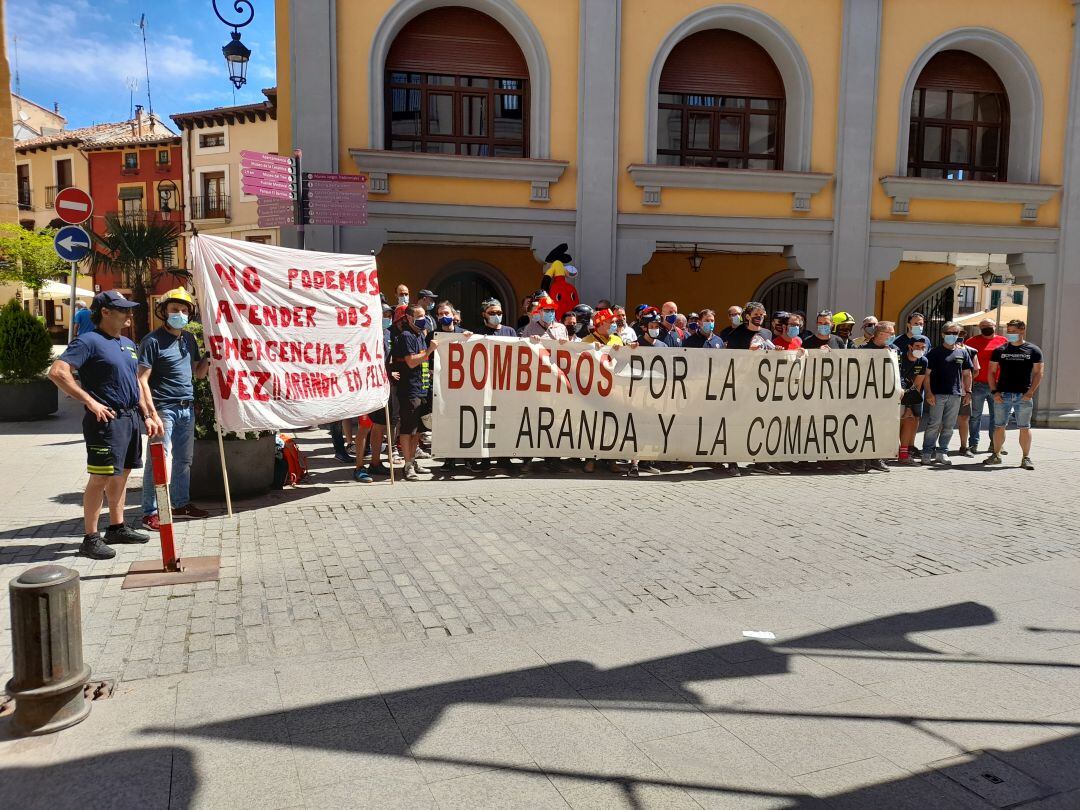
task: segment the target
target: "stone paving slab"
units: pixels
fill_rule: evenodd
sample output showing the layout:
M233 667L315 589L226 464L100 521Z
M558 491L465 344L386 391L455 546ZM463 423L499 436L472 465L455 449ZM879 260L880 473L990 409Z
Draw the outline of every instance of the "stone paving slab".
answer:
M1077 630L1049 600L1012 601L1012 569L949 576L968 602L958 601L925 578L908 581L909 599L880 614L873 584L811 596L814 615L858 614L854 622L799 620L800 631L776 632L776 640L752 640L760 654L732 665L726 652L747 643L740 625L767 630L799 605L798 597L774 597L708 606L689 605L607 621L575 620L558 627L498 631L464 638L424 639L362 654L320 653L293 660L126 681L80 725L50 737L0 742L0 807L47 808L147 806L174 807L517 807L943 807L986 810L1007 796L1012 807L1069 807L1080 786L1075 764L1080 758L1080 643L1048 644L1020 655L989 650L973 654L934 639L975 620L1008 636L1038 635L1028 628L1056 623L1059 631ZM884 664L883 679L867 685L810 667L817 654ZM1060 588L1062 580L1080 583L1080 562L1052 562L1024 567L1026 586ZM827 704L807 696L821 689L864 696ZM1025 703L1023 694L1049 687L1057 699ZM1068 674L1052 687L1037 677L1042 671ZM900 665L890 679L888 665L918 664L918 677ZM700 633L708 622L720 628L705 642ZM876 646L859 641L877 625Z

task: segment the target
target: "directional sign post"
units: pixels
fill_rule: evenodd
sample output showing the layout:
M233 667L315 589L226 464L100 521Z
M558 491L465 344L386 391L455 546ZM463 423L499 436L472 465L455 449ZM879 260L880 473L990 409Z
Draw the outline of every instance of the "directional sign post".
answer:
M54 238L54 249L61 259L70 262L70 283L68 343L70 344L74 337L74 321L77 281L77 273L76 264L89 254L91 247L91 240L89 234L78 225L67 225L59 230ZM84 218L89 217L89 211L92 207L91 203ZM87 200L91 199L86 195Z
M70 187L62 190L57 193L54 200L54 208L58 218L64 222L73 225L81 224L89 218L93 210L93 200L86 192L74 187Z

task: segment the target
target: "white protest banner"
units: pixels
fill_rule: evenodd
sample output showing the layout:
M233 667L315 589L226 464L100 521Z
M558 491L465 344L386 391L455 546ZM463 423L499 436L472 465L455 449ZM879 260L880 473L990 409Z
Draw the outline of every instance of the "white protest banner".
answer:
M378 276L374 257L304 251L198 234L191 243L206 349L212 360L210 379L219 425L230 431L308 426L366 414L383 407L390 388L384 365Z
M438 335L434 379L433 454L442 457L556 457L695 461L699 463L886 458L896 452L900 409L899 371L895 353L885 350L810 351L805 353L679 348L597 348L581 343L563 344L477 336L447 340Z

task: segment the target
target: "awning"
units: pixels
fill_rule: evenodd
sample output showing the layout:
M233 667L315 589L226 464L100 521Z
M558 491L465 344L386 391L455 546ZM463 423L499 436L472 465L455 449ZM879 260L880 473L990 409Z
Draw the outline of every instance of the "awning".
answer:
M119 200L142 199L144 195L144 191L142 186L137 187L123 187L119 189Z
M71 285L52 281L47 281L44 286L38 293L38 297L42 299L50 299L69 300L71 293ZM92 299L95 295L92 291L81 288L76 288L76 297L82 298ZM32 297L32 292L31 295L26 297Z
M1002 305L1000 322L1003 328L1009 320L1018 319L1026 321L1028 312L1027 306L1008 303ZM997 307L955 319L962 326L974 326L984 319L996 321L997 317Z

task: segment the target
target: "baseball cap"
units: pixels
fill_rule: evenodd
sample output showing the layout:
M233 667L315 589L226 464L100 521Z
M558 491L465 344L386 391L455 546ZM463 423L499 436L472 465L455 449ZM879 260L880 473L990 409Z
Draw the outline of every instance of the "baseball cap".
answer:
M98 311L102 308L113 308L118 309L133 308L141 305L137 302L128 300L119 292L115 290L110 290L96 294L93 299L91 308Z
M437 298L436 293L430 290L425 288L420 290L417 295L418 298L428 297L433 299Z

